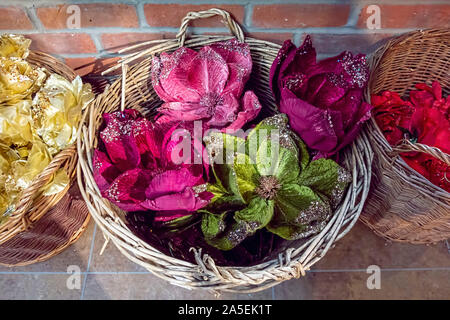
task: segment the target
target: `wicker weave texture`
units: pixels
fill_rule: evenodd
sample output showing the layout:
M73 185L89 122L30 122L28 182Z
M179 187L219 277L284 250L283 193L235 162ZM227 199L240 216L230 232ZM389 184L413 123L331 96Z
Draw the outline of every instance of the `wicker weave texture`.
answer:
M81 192L94 219L102 231L107 243L111 240L127 258L144 267L157 276L179 286L191 289L196 288L221 291L242 292L254 292L266 289L283 281L305 275L305 271L322 258L335 242L341 238L351 229L358 218L368 193L371 175L371 166L373 154L367 137L364 133L341 155L345 166L352 172L353 180L342 202L322 232L300 242L290 242L287 250L280 252L277 258L251 267L240 267L218 266L210 256L201 253L201 249L193 248L190 250L195 257L196 264L181 260L164 254L142 240L130 231L124 218L125 213L103 198L93 178L92 163L92 154L98 143L98 130L102 123L102 113L120 110L124 107L137 109L147 115L154 114L155 110L162 102L151 87L150 74L151 56L163 52L170 52L184 45L196 49L208 44L230 39L233 37L207 35L186 37L186 28L190 20L218 15L222 16L224 22L236 38L249 44L253 62L250 86L258 96L264 108L270 113L278 112L269 87L269 70L281 46L268 42L244 37L241 28L224 10L212 9L201 12L191 12L182 21L180 32L175 39L151 41L131 47L126 52L134 51L123 59L123 63L131 66L128 71L90 104L78 144L79 161L78 180ZM120 62L115 69L122 67Z
M433 243L450 238L450 193L436 186L411 168L397 155L401 152L410 152L415 151L427 153L450 165L450 156L438 149L421 144L413 144L406 141L401 145L393 148L388 143L374 119L367 128L367 133L371 140L375 154L374 167L374 175L371 192L364 211L361 216L361 220L379 235L389 240L413 243ZM378 94L386 89L397 92L402 96L407 96L415 84L425 82L429 84L436 79L441 83L444 95L448 95L450 91L450 29L442 30L435 29L431 30L416 31L400 36L389 41L372 55L370 59L372 73L366 96L369 103L371 94Z

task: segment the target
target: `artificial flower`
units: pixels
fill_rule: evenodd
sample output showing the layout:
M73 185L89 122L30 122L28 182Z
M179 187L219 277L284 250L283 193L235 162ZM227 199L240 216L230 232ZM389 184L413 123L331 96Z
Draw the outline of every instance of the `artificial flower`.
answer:
M8 35L1 35L0 40L0 205L1 222L13 211L16 202L23 190L27 188L52 160L54 155L75 141L77 128L83 107L94 97L89 85L83 85L79 76L71 83L55 73L48 77L48 71L42 68L34 67L25 60L29 53L28 49L31 41L22 36ZM64 170L60 169L40 191L45 196L56 194L68 186L70 179Z
M280 111L288 115L290 124L293 130L299 135L309 148L317 152L316 158L332 156L355 139L363 124L371 115L370 111L372 107L363 101L363 91L367 84L369 74L365 56L361 54L353 56L351 52L346 51L337 56L316 62L316 54L310 36L307 36L302 45L298 48L289 40L285 41L270 69L270 85L277 102L280 107Z
M43 68L34 68L24 60L12 58L8 58L0 57L0 104L15 102L24 99L30 98L32 94L39 90L40 87L46 79L46 74Z
M0 36L0 57L10 58L14 58L27 59L29 52L29 47L31 43L31 39L27 39L21 35L8 34L4 34Z
M14 145L18 147L22 147L28 145L33 139L34 130L32 126L31 107L32 100L21 100L13 104L0 105L0 142L9 146Z
M168 221L189 215L206 205L211 197L210 193L204 190L204 173L206 169L204 164L184 161L180 163L174 155L184 156L185 149L177 149L180 143L187 143L183 136L176 136L177 129L187 129L182 122L154 124L141 116L138 111L130 109L125 111L104 114L105 127L100 134L101 140L104 146L104 151L96 148L93 159L94 178L103 196L108 199L122 209L129 212L150 210L155 211L155 221ZM194 155L196 152L189 139L189 152Z
M260 229L264 228L288 240L300 239L321 231L325 226L328 219L339 202L349 181L349 174L335 162L329 159L310 160L305 144L287 129L287 117L283 113L261 121L249 134L246 139L231 135L214 133L206 138L207 149L214 159L212 166L215 181L208 185L207 190L213 193L214 197L206 208L202 210L202 231L209 244L222 250L230 250ZM224 156L226 161L216 161Z
M51 154L54 155L75 142L77 134L78 125L81 118L82 111L94 97L90 84L83 84L81 78L78 76L71 82L61 76L53 73L47 80L42 88L35 95L31 109L32 110L33 126L38 134L47 145Z
M382 92L381 95L372 95L371 100L375 110L375 119L389 143L393 146L400 144L403 139L407 139L414 143L419 143L438 148L445 153L450 154L450 122L449 118L450 102L450 97L444 98L442 95L442 88L436 80L431 87L424 83L416 84L416 90L412 90L409 94L409 100L403 100L397 93L389 91ZM428 154L416 152L401 153L402 157L408 165L436 185L450 192L450 166Z
M252 91L246 91L241 99L245 84L249 78L252 67L252 61L248 44L240 43L233 39L228 41L205 46L198 52L186 47L179 48L173 53L162 53L159 57L155 56L152 61L152 81L153 87L158 95L165 103L157 110L163 114L159 121L185 121L204 120L208 127L235 130L239 129L247 122L255 118L261 109L258 99Z
M372 105L374 106L374 116L389 143L393 145L397 144L403 137L406 131L410 129L410 125L413 109L411 102L403 100L397 92L385 91L379 96L373 95L371 98Z
M28 187L32 183L36 176L42 172L52 159L47 147L37 136L34 136L28 145L18 148L13 148L0 142L0 194L2 195L0 199L0 211L2 216L6 217L9 212L13 210L15 202L20 195L22 191ZM45 195L52 195L64 189L69 184L69 178L64 170L60 169L56 173L52 181L45 186L43 190Z

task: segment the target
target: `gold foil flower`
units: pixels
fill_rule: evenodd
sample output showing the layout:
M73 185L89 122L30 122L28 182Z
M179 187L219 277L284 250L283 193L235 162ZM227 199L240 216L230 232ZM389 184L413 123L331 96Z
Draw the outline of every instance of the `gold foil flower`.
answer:
M9 58L12 57L26 59L29 53L29 47L31 43L31 40L24 37L21 35L5 34L0 36L0 56Z
M80 77L76 77L71 83L64 78L53 73L48 79L45 84L33 99L32 110L33 125L37 133L47 145L52 156L75 142L76 138L78 125L81 118L82 111L91 100L95 99L90 84L83 84Z
M28 55L28 49L31 41L21 36L3 35L0 39L0 223L5 220L14 207L21 194L48 165L57 153L75 142L82 111L85 107L94 97L90 84L83 84L79 76L71 82L56 74L51 74L47 79L48 71L42 68L33 67L24 60ZM42 195L47 196L58 193L68 186L70 179L65 170L61 169L55 173L50 182L41 189Z
M28 145L32 139L33 133L31 111L31 100L22 100L10 105L0 105L0 141L6 145L14 145L19 147Z
M32 94L39 90L40 87L46 78L46 74L42 68L35 68L35 69L24 60L13 58L0 57L0 104L5 103L9 103L25 99L30 98Z

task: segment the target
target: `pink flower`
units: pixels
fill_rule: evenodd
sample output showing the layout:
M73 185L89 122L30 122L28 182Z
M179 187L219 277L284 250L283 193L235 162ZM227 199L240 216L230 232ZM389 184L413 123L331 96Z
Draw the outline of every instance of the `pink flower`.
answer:
M298 48L289 40L285 41L276 58L270 70L270 83L272 91L280 107L280 111L288 115L292 129L296 132L309 147L317 152L316 158L332 156L355 139L363 123L370 118L371 106L363 101L363 92L368 80L368 68L364 55L353 56L350 52L346 51L337 56L316 62L316 52L312 44L310 36L307 36L303 44Z
M102 144L100 148L95 150L93 160L94 178L103 196L125 211L136 211L151 210L156 211L156 220L161 221L169 220L187 215L205 206L209 201L212 195L198 187L204 183L203 176L208 169L206 164L195 164L175 163L172 153L180 142L180 140L173 140L172 135L178 129L186 129L186 125L181 122L155 124L142 117L137 111L129 109L122 112L104 113L105 127L100 134ZM192 154L197 153L191 145Z
M158 120L161 122L182 120L186 121L205 120L208 127L219 128L234 130L241 128L245 123L255 118L261 109L258 99L252 91L246 91L241 100L244 87L250 76L252 65L252 61L248 45L233 39L228 41L205 46L198 52L185 47L180 48L172 53L161 53L160 57L154 57L152 63L152 84L159 97L165 102L158 110L163 116Z

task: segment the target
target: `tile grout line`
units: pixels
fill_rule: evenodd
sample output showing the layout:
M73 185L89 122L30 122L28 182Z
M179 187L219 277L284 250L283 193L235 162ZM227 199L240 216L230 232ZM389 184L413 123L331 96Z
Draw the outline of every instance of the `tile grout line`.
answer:
M89 255L86 271L85 276L83 282L83 286L81 291L80 300L83 300L84 298L85 289L87 284L87 280L89 273L90 264L92 259L94 246L97 228L97 224L95 224L91 242L90 250Z
M147 271L91 271L80 272L83 275L116 275L127 274L131 275L152 274ZM422 268L381 268L380 271L390 272L403 271L450 271L450 267L424 267ZM59 271L61 272L31 271L30 272L24 271L0 271L0 275L7 274L33 275L35 274L40 275L48 275L67 274L67 272ZM314 270L310 270L306 271L308 273L329 273L362 272L366 272L368 269L318 269Z

